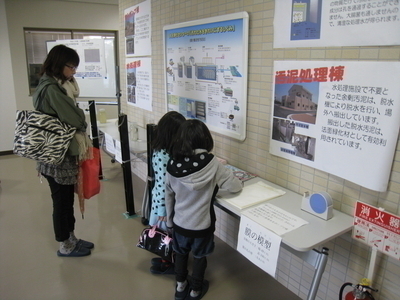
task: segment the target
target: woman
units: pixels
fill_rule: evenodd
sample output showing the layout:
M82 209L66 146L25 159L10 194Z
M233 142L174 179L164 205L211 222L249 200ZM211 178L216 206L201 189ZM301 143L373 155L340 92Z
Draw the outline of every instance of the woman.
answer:
M80 61L79 57L76 51L64 45L57 45L51 49L42 67L40 75L42 76L33 97L33 104L35 109L47 114L58 117L62 122L67 123L78 130L70 145L66 155L62 163L58 165L49 164L38 162L37 169L48 181L50 187L53 204L53 223L55 238L61 244L57 252L57 256L73 257L86 256L90 254L94 244L83 240L77 239L74 234L75 225L74 208L74 186L77 181L79 158L83 159L87 154L89 144L86 132L87 125L84 113L76 104L75 99L78 95L79 89L73 76L75 73Z

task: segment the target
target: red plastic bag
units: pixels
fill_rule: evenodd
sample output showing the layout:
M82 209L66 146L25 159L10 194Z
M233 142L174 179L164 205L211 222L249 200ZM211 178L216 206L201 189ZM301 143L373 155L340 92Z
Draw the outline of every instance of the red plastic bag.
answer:
M82 162L79 167L79 171L76 185L75 186L75 191L78 195L80 210L83 218L84 218L85 204L85 199L89 199L100 192L100 168L101 164L100 159L100 150L92 146L89 150L91 153L91 159L88 159Z
M81 166L82 170L82 184L83 198L88 199L100 193L100 182L99 178L100 168L100 149L93 147L92 152L93 151L93 159L88 159L82 162Z

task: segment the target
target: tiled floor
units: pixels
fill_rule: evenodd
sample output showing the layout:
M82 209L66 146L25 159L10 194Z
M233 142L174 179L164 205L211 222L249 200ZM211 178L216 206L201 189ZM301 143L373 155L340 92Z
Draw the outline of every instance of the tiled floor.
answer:
M152 254L136 247L137 239L143 227L140 218L127 219L123 216L125 205L122 172L120 165L111 163L108 157L103 157L104 176L106 180L102 181L102 190L100 194L86 202L85 220L80 217L78 206L76 204L76 236L95 242L95 248L90 256L81 258L60 258L55 254L59 244L54 240L51 217L52 206L47 181L40 182L35 170L35 162L12 155L5 155L0 157L0 300L59 300L146 299L174 299L174 275L153 275L149 271ZM296 300L300 299L263 271L249 262L236 251L217 238L215 252L209 257L206 277L210 282L210 290L203 299L233 300L242 299ZM135 200L136 211L140 210L144 182L134 176Z

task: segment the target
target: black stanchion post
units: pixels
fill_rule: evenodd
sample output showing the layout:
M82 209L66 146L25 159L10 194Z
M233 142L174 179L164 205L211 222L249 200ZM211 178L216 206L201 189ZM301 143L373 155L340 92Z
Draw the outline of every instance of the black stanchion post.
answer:
M148 192L144 194L147 195L147 199L142 200L145 202L142 205L142 224L147 225L149 221L152 202L152 190L154 186L155 182L154 175L154 171L152 167L152 162L153 150L152 146L156 125L154 124L146 124L147 142L147 168L148 170L147 183L146 187Z
M89 111L91 127L92 139L93 147L100 149L99 136L99 134L97 124L96 109L95 102L94 100L90 100L88 101L89 107ZM102 167L101 160L101 156L100 158L99 179L102 180L103 178Z
M125 190L125 194L127 213L130 217L131 216L135 215L134 201L134 197L132 183L132 178L130 156L129 138L128 131L128 120L126 114L120 114L118 119L118 123L121 145L121 149L122 163L124 183Z
M148 173L148 177L153 180L152 181L153 183L150 185L151 189L153 188L154 184L154 171L152 167L152 162L153 150L152 145L154 137L156 126L155 124L147 124L146 128L147 136L147 161Z

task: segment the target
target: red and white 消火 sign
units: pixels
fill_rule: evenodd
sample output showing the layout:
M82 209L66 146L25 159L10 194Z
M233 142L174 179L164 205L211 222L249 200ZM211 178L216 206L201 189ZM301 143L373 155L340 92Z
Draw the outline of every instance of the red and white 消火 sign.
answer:
M352 237L357 240L362 242L400 261L400 217L365 203L357 201L354 214L354 224Z

